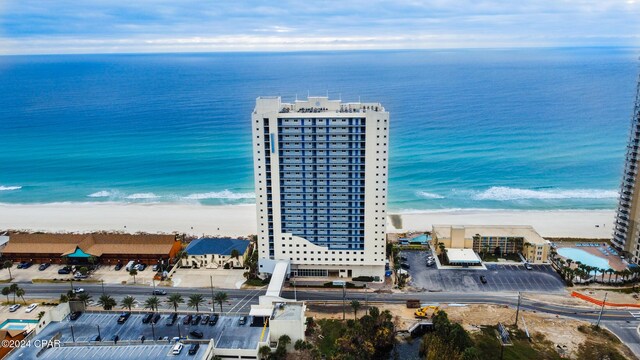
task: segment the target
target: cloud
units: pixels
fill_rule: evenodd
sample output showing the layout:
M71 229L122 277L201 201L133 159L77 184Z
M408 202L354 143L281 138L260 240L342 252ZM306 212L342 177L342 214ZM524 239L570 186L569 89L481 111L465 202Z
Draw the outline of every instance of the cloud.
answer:
M640 3L626 0L571 0L542 2L533 0L496 0L482 1L464 0L396 1L360 0L300 2L285 0L277 2L256 1L151 1L97 0L89 1L59 0L54 2L30 0L5 0L0 7L0 54L36 53L195 51L291 50L483 47L546 46L638 46Z

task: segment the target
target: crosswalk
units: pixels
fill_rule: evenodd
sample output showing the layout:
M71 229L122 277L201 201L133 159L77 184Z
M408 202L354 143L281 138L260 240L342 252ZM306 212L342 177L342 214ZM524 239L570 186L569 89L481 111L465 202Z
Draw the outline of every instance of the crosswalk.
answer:
M640 318L640 311L629 311L630 315L637 319L638 318Z

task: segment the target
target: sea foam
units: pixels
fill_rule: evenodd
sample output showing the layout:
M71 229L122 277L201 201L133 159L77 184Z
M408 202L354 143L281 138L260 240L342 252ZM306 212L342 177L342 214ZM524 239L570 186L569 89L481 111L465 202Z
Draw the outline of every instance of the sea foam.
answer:
M127 199L134 200L149 199L156 199L161 197L153 193L134 193L136 194L129 195L124 198Z
M540 190L523 189L507 187L492 187L486 190L476 193L472 195L472 199L477 200L490 200L499 201L522 200L536 199L541 200L568 199L609 199L618 197L617 191L612 190L590 189L576 189L562 190L558 189Z
M23 187L19 186L0 186L0 191L10 191L19 190Z
M417 191L416 194L420 197L426 199L444 199L445 197L441 195L424 191Z
M87 195L87 197L96 198L111 197L115 195L113 192L107 191L100 191Z
M216 199L251 199L255 198L255 193L235 193L228 190L218 192L196 193L183 197L189 200L195 200Z

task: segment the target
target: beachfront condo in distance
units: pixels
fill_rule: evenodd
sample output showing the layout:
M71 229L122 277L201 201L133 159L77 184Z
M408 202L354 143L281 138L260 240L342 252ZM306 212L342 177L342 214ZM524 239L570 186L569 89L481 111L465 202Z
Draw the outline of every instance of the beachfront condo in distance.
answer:
M258 230L259 271L264 274L270 274L278 261L289 261L291 276L350 277L365 276L384 277L388 174L389 114L380 103L345 103L325 97L310 97L290 103L283 103L280 97L258 97L252 116L253 147Z
M639 161L640 133L640 81L638 85L636 99L632 118L628 145L627 149L623 176L620 190L618 206L614 225L613 244L618 250L626 252L628 257L632 262L637 264L640 259L640 192L638 188L640 185L640 181L638 167L640 165Z

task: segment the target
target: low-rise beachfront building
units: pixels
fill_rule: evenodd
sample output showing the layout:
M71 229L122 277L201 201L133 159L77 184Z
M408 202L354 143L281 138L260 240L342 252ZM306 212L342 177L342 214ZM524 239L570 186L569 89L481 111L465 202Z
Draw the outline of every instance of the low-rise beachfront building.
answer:
M191 242L185 249L186 257L182 259L182 266L207 268L212 269L221 268L228 264L228 267L235 268L242 268L250 250L250 241L242 239L220 238L201 238Z
M434 225L432 233L435 249L439 249L438 244L442 243L446 249L471 249L478 253L482 252L502 255L513 254L521 254L529 263L547 263L551 244L537 233L532 226L502 225Z
M175 235L127 234L109 234L103 233L81 234L34 234L19 233L10 235L10 239L3 252L3 257L13 261L30 261L38 263L79 264L95 263L100 264L114 264L118 262L125 263L129 261L135 261L147 264L154 264L174 258L181 248L181 241Z

